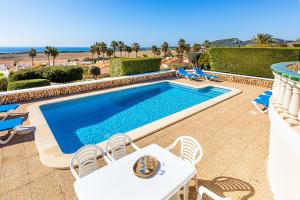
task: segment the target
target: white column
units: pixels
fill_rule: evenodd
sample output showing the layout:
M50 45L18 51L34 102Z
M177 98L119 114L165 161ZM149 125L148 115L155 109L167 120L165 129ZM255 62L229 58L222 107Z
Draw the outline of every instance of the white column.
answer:
M294 83L293 82L292 87L293 85L292 96L288 112L289 114L289 119L286 120L288 124L290 124L292 126L298 125L299 121L297 119L300 107L300 85Z
M289 109L292 96L292 92L293 88L292 85L293 83L289 81L287 81L286 86L286 88L283 102L282 106L284 111L288 112Z
M274 105L275 109L279 112L282 112L282 106L284 99L286 88L286 84L287 80L285 78L281 77L280 87L279 94L277 100L278 98L277 103L277 105Z
M280 82L281 84L280 77L280 76L274 73L274 80L272 92L273 93L272 96L273 102L276 102L277 100L280 88Z

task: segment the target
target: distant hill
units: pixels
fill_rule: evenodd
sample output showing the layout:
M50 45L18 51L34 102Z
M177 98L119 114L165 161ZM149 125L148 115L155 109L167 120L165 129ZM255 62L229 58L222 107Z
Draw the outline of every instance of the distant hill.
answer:
M238 38L227 38L229 39L224 39L218 40L211 42L211 46L214 47L234 47L245 46L254 44L255 43L251 40L249 40L243 41ZM276 43L290 43L295 41L281 39L277 38L273 38L274 41L276 41Z

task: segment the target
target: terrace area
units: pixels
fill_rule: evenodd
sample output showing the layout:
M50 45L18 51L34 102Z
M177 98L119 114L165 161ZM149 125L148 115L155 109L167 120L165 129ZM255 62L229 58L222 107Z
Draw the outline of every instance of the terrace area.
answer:
M204 157L197 165L197 176L199 185L204 185L221 196L225 195L234 199L252 199L263 200L273 199L269 186L267 175L267 162L269 142L269 122L268 115L259 113L250 102L267 88L230 82L213 82L213 84L235 88L241 90L242 93L203 111L163 129L135 142L138 146L143 147L153 143L157 144L163 147L167 147L179 136L186 135L194 137L202 146L204 153ZM0 148L0 199L76 199L73 184L75 180L69 170L59 170L45 167L41 162L36 148L33 134L14 137L9 144ZM221 178L228 181L228 183L238 183L235 191L222 191L214 182ZM208 83L204 81L189 81L185 79L179 79L175 81L198 85ZM197 193L191 182L190 189L190 199L196 199ZM23 104L19 110L25 110L29 104ZM102 158L97 160L102 167L105 164ZM28 119L25 124L30 124Z

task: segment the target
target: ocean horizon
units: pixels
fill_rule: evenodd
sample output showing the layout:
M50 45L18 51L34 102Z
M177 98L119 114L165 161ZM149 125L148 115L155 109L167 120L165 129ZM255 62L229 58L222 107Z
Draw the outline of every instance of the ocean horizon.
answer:
M0 54L20 54L29 52L31 48L34 48L37 52L38 53L43 53L45 49L45 47L0 47ZM90 47L56 47L60 53L64 53L89 52ZM145 47L141 47L140 50L141 51L149 49L150 48Z

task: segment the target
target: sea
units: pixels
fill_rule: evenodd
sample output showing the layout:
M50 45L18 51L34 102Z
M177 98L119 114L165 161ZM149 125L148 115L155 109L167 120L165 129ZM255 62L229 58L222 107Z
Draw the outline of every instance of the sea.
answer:
M14 54L19 53L17 54L26 53L28 52L32 49L30 48L34 48L38 53L40 53L44 52L45 48L46 47L0 47L0 54ZM89 47L56 47L60 53L77 52L89 52ZM139 49L141 51L149 49L150 48L143 47Z

